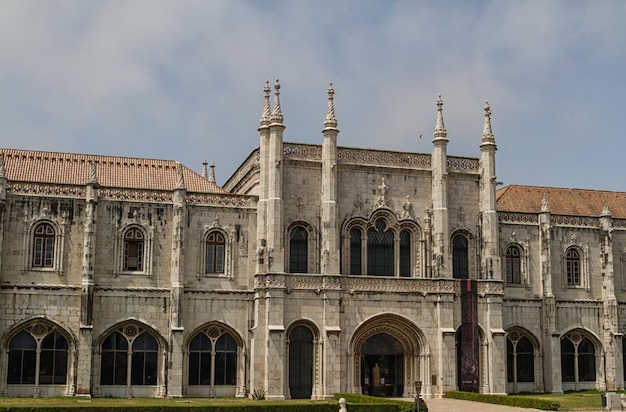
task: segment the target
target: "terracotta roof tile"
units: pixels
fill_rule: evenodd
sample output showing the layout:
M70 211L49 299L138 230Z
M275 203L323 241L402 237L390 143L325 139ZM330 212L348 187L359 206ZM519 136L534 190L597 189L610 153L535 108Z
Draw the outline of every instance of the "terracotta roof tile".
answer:
M497 210L505 212L540 213L542 199L545 192L549 212L553 214L576 216L597 217L602 215L605 199L608 203L611 216L615 218L626 218L626 193L609 191L582 189L561 188L533 186L510 185L497 191Z
M15 149L0 149L5 158L6 177L10 181L72 185L84 185L88 182L92 161L96 162L98 184L103 187L156 190L172 191L176 187L178 174L177 169L179 163L171 160L163 160L51 152ZM203 193L227 193L224 189L183 165L183 173L185 185L188 192Z

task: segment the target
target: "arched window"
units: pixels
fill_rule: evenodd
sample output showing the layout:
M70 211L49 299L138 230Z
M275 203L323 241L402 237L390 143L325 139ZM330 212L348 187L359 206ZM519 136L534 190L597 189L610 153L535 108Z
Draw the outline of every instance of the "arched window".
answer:
M580 255L578 251L574 248L569 248L566 252L566 268L567 286L577 286L581 284L580 259Z
M123 269L127 271L143 271L144 265L144 253L145 237L143 231L134 227L127 230L124 235L124 254Z
M143 386L148 385L157 385L158 371L158 341L148 332L141 332L136 326L130 325L108 335L102 342L101 364L100 385L128 385L129 380L131 385Z
M211 326L205 330L201 331L193 337L189 344L189 357L188 380L188 385L205 385L209 386L232 385L236 385L237 381L237 358L238 346L236 340L227 332L216 326Z
M534 348L532 343L529 338L516 331L512 331L507 338L507 382L534 382Z
M575 332L566 336L561 339L561 360L562 376L563 382L592 382L596 380L596 364L595 347L591 340Z
M224 273L225 251L225 237L219 232L215 231L210 233L209 233L206 239L206 262L205 273L210 274L219 274Z
M350 275L358 275L362 274L362 231L358 228L352 228L350 231Z
M35 228L33 234L33 241L32 264L33 268L52 268L54 265L55 241L55 231L52 225L48 223L40 223Z
M36 324L31 327L16 334L9 343L9 351L7 383L14 384L65 385L67 381L68 359L68 342L64 336L57 331L49 330L42 324Z
M375 222L375 228L369 229L367 233L367 274L373 276L394 276L394 245L393 232L387 229L384 220L380 219Z
M312 393L313 381L314 350L313 339L313 334L309 328L302 325L297 325L289 334L289 384L290 394L293 399L301 399L310 398Z
M521 284L521 266L520 249L516 246L511 245L506 248L505 257L505 270L506 282L510 284Z
M301 226L295 226L290 231L289 256L289 271L292 273L308 273L308 233L306 229Z
M404 230L400 232L400 276L405 277L411 277L411 235L408 230Z
M455 235L452 242L453 272L453 279L468 279L469 277L468 246L468 241L466 237L462 235Z

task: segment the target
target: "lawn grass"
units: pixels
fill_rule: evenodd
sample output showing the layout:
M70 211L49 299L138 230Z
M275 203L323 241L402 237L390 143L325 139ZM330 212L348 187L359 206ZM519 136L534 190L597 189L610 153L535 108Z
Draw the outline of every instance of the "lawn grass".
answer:
M562 411L598 411L602 410L602 401L601 396L603 392L590 390L588 391L570 392L563 394L538 394L526 395L529 396L558 402L561 406L559 410Z

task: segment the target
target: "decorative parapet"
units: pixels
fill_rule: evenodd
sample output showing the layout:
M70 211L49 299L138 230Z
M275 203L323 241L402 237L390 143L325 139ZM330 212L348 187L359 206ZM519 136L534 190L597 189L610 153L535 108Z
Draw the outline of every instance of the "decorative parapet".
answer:
M555 215L551 215L551 224L555 226L572 226L591 227L596 228L600 227L600 223L599 219L594 217L574 216Z
M188 204L197 205L223 206L248 208L256 206L256 203L253 197L241 195L210 194L199 193L187 193L187 200Z
M612 224L614 229L615 228L626 229L626 219L612 219Z
M498 212L498 221L502 223L510 223L533 224L538 224L539 220L538 218L538 214L528 213L503 212L502 212Z
M321 161L322 149L320 145L304 144L284 143L283 148L283 155L284 159L300 159L317 161Z
M453 171L462 172L479 172L479 160L476 158L467 158L448 156L447 161L447 165L449 170Z
M0 284L0 289L5 290L11 290L18 293L22 293L30 291L60 291L65 290L71 292L80 292L83 288L79 285L73 285L51 284L29 284L7 283Z
M255 276L255 289L283 289L288 293L297 290L313 291L318 294L324 291L343 291L350 294L370 292L385 293L406 293L426 295L431 294L449 294L460 295L460 281L453 279L398 278L394 277L368 276L334 276L314 274L307 275L297 274L264 274ZM492 295L503 295L503 283L499 281L478 280L478 292L479 296Z
M337 157L339 162L363 165L384 166L425 169L430 169L431 165L431 156L427 154L412 153L362 149L352 148L347 148L339 147L337 153Z
M173 192L171 191L159 191L151 190L131 189L109 188L99 188L98 195L99 199L118 201L130 201L147 202L170 203L174 200L172 200Z
M31 196L45 196L64 197L85 198L86 194L86 188L82 186L59 185L53 184L27 183L15 182L9 182L6 189L8 194L13 194Z

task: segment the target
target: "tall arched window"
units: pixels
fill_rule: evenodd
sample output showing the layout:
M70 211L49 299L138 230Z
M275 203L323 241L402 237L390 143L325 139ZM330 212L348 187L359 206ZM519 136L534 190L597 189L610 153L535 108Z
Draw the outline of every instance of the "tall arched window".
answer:
M352 228L350 231L350 275L358 275L362 274L362 231L358 228Z
M208 234L206 241L206 262L205 273L210 274L219 274L224 273L225 251L225 237L219 232L215 231Z
M68 361L68 341L61 333L49 329L40 322L16 334L9 342L9 351L7 384L50 385L65 385L67 381Z
M581 284L580 269L580 255L577 249L573 248L569 248L566 252L566 267L567 285L572 286L577 286Z
M574 332L567 335L561 339L561 352L562 376L563 382L592 382L596 380L596 364L595 347L591 340L579 333Z
M138 228L129 228L124 235L124 270L129 271L143 271L144 265L144 245L145 237L143 231Z
M520 249L516 246L511 245L507 247L505 254L505 268L506 282L510 284L521 284L521 268Z
M101 364L100 385L129 385L143 386L152 385L157 385L158 375L158 343L155 337L133 325L129 325L109 334L102 342Z
M55 241L55 231L52 225L48 223L40 223L35 228L33 234L32 266L35 268L52 268L54 265Z
M404 230L400 232L400 271L400 276L405 277L411 277L411 235L408 230Z
M393 232L387 230L386 223L381 218L375 222L375 228L369 229L367 233L367 274L375 276L394 276L394 245Z
M188 385L208 385L206 386L236 385L237 381L237 359L238 345L234 337L224 330L216 326L211 326L206 329L199 332L190 340L189 346Z
M468 246L468 241L466 237L462 235L455 235L452 242L453 272L453 279L468 279L469 277Z
M529 338L521 334L517 331L512 331L507 338L507 382L534 382L534 348L532 343Z
M289 271L292 273L308 273L308 233L306 229L301 226L295 226L290 231L289 256Z

